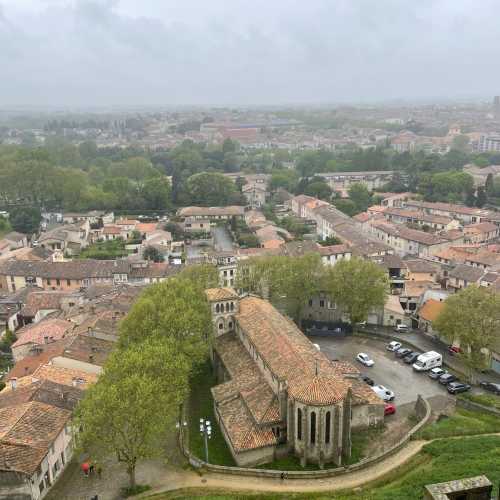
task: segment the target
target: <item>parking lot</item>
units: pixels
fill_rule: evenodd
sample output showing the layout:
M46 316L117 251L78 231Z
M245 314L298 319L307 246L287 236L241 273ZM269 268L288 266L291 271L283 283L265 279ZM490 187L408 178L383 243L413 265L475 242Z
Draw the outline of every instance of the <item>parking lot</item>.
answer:
M310 337L311 341L319 345L322 351L330 358L350 362L365 374L374 380L375 384L381 384L395 392L394 404L401 405L416 401L418 394L427 399L436 396L449 396L445 387L427 376L427 372L421 373L415 372L411 365L406 364L393 353L386 350L385 343L378 340L349 336L344 338ZM374 366L367 367L356 361L355 356L361 352L368 354L374 362Z

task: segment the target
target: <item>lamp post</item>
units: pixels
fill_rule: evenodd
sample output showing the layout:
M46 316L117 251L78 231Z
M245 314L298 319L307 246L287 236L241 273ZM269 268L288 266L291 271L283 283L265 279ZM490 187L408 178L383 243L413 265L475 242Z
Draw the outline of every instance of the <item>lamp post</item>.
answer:
M208 454L208 439L211 439L212 432L211 423L209 420L205 420L204 418L200 418L200 433L203 434L204 438L205 450L205 460L207 464L209 459Z

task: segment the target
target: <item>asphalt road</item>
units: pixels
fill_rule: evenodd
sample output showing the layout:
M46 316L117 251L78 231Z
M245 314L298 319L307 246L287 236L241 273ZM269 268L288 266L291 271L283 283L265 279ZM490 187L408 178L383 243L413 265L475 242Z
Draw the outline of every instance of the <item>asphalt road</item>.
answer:
M320 345L322 351L331 359L336 359L350 362L360 370L374 380L376 384L381 384L394 391L395 395L394 404L399 405L416 401L418 394L425 398L448 395L446 388L436 381L429 378L426 372L422 373L415 372L411 366L406 364L393 353L386 350L383 342L376 340L354 337L346 337L342 339L337 339L321 337L309 337L311 341ZM367 367L356 361L355 356L361 352L368 354L375 362L374 366Z
M213 230L214 242L214 246L217 251L233 251L233 242L230 234L226 227L222 226L216 226Z

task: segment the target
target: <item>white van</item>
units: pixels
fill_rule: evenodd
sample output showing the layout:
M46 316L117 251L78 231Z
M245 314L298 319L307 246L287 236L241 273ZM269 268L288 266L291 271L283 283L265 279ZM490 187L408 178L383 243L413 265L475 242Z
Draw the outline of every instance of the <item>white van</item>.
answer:
M434 351L430 351L425 353L418 356L416 362L412 365L414 370L419 371L427 371L433 368L442 366L442 355Z

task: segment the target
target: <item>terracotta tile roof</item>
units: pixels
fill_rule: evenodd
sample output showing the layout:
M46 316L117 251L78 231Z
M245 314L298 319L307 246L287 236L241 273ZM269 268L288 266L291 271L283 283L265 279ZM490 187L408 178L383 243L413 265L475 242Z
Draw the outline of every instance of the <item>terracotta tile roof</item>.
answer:
M8 407L0 409L0 422L2 427L0 433L0 451L6 454L9 459L6 466L4 461L0 463L0 470L12 470L23 473L32 474L37 468L53 442L71 417L71 411L35 401L31 401L14 407Z
M423 319L431 322L435 320L439 315L443 309L445 304L441 302L434 299L429 299L422 307L419 311L419 317Z
M121 228L113 225L107 225L103 227L102 233L106 235L106 234L113 235L120 235L122 230Z
M337 255L351 252L351 250L349 246L344 244L337 244L339 245L335 245L321 246L319 248L319 252L321 256Z
M31 380L47 380L64 385L71 386L75 386L84 389L88 388L88 386L95 383L98 377L97 375L80 370L65 368L46 364L39 367L31 376ZM18 383L22 380L23 379L19 379Z
M218 216L240 216L244 215L244 207L240 206L212 207L200 207L192 206L190 207L185 207L178 210L178 215L182 217L195 216L205 216L209 217Z
M298 379L290 386L289 393L293 398L305 404L320 405L326 405L335 403L343 400L346 394L346 383L339 383L338 377L316 376L306 377L302 379Z
M230 288L213 288L205 290L205 293L209 302L212 302L224 300L238 299L238 295L234 289Z
M38 292L29 293L26 303L20 313L24 316L35 316L39 310L55 310L60 309L62 299L71 295L70 293L55 291L42 291Z
M471 266L466 264L459 264L449 271L449 277L458 279L466 281L470 283L474 283L478 281L484 273L484 269L476 267Z
M367 221L372 217L367 212L363 212L354 216L353 215L353 219L357 221L362 223Z
M240 300L240 309L236 316L236 320L273 374L279 378L288 381L289 391L298 398L305 396L304 387L322 387L323 393L315 392L314 396L317 404L328 404L340 401L347 391L349 385L338 376L329 360L323 353L319 352L297 327L293 322L283 316L268 302L256 297L246 297ZM319 385L314 381L318 376L329 380L328 384Z
M213 388L212 391L215 401L219 402L239 396L243 399L256 424L260 424L276 422L280 420L277 398L261 374L258 368L238 338L233 334L228 333L217 338L214 347L230 376L231 380Z
M439 265L435 263L426 260L420 259L408 259L403 261L409 272L414 273L436 273L439 269Z
M31 355L29 355L18 361L15 364L6 377L6 381L12 378L18 378L30 375L40 366L49 363L54 357L59 356L63 353L66 346L71 339L72 338L64 338L52 343L40 345L41 352L35 352Z
M68 344L62 354L66 358L77 360L101 366L103 366L107 358L114 347L114 343L109 341L86 335L75 335L70 339Z
M220 404L217 407L221 420L223 426L231 442L232 446L236 452L260 448L267 446L273 446L278 443L271 429L260 429L254 422L250 416L246 407L242 399L238 397Z
M116 226L117 225L136 225L138 221L136 220L123 219L119 219L115 221Z
M498 232L498 226L492 223L488 222L483 222L481 223L469 225L464 227L464 232L467 234L476 234L494 232Z
M12 346L13 348L28 344L42 344L59 340L69 334L74 327L74 324L66 320L55 318L57 319L47 319L43 320L38 323L28 325L20 329L17 333L17 339Z
M141 233L141 234L152 233L157 230L158 224L159 223L140 223L136 224L135 229Z

